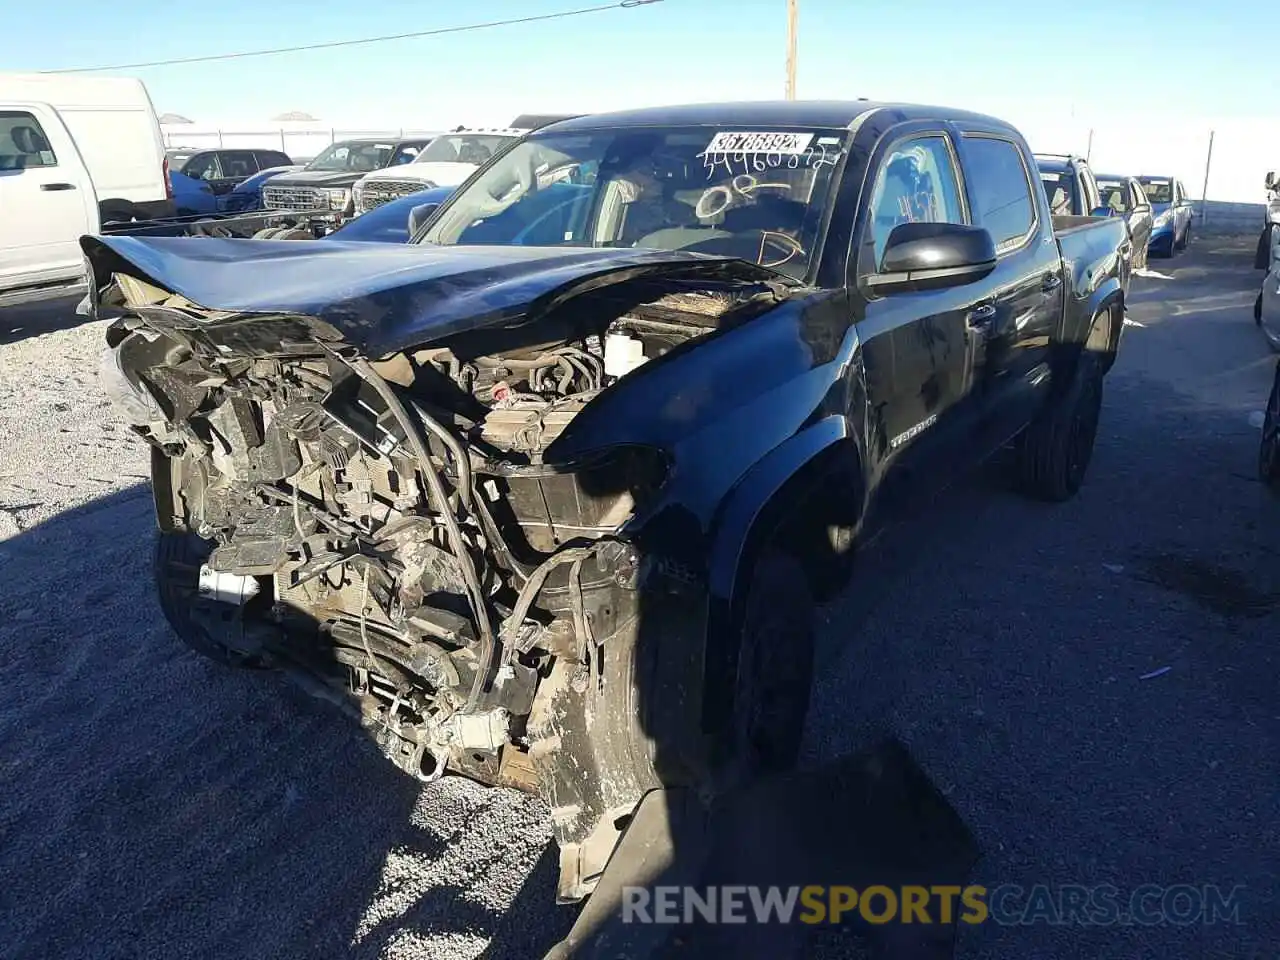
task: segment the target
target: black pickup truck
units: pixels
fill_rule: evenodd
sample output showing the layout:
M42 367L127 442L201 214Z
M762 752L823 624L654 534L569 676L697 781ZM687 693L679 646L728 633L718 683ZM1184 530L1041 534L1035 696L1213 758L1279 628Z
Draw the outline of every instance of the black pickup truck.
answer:
M542 128L492 159L431 215L408 245L136 237L85 238L98 309L121 311L109 329L105 381L136 430L152 444L160 605L183 641L224 663L284 669L349 706L391 761L422 781L450 772L541 792L550 805L561 852L561 899L589 895L643 797L686 786L706 797L792 762L799 746L813 673L814 602L841 587L852 551L942 485L1010 443L1022 487L1032 496L1060 502L1078 491L1091 456L1105 378L1120 341L1128 275L1122 220L1051 216L1031 152L1017 130L991 117L935 108L862 102L694 105L571 119Z

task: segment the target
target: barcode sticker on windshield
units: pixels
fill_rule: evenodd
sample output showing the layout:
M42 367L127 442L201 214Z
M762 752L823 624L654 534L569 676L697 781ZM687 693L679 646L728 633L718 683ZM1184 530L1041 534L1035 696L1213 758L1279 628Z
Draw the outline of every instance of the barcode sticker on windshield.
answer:
M706 149L706 154L756 154L801 155L807 150L813 139L813 133L783 132L720 132L715 135Z

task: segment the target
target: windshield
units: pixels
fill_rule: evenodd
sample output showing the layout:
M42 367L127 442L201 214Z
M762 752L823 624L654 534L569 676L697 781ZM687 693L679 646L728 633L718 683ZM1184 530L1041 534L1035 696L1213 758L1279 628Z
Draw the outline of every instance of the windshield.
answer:
M304 168L309 171L344 172L367 172L383 168L387 163L394 149L394 144L369 142L350 141L335 143L326 148Z
M535 135L516 144L450 200L420 242L444 245L475 244L645 248L690 251L742 258L802 279L809 271L848 136L845 130L813 129L778 132L720 132L703 126Z
M1069 173L1058 173L1041 171L1040 175L1051 210L1051 215L1058 216L1071 215L1076 206L1075 201L1075 178Z
M452 134L438 137L419 154L414 162L461 162L479 165L487 161L515 138L510 136L466 134Z
M1172 182L1167 180L1145 180L1140 180L1149 199L1153 203L1168 203L1172 201Z

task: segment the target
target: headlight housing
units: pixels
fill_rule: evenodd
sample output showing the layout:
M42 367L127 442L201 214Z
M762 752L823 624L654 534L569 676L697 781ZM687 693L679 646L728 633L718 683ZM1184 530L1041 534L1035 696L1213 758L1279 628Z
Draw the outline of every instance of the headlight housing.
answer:
M1280 223L1280 199L1276 199L1268 202L1267 213L1267 221L1273 223Z
M1156 216L1154 220L1154 226L1158 228L1167 225L1172 219L1172 211L1164 211Z

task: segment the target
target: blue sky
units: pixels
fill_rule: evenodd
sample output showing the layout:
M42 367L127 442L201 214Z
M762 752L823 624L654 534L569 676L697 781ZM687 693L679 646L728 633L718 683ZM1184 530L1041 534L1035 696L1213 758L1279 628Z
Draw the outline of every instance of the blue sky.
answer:
M456 35L233 61L120 71L144 78L158 110L179 112L199 122L262 122L284 110L303 110L336 125L433 125L497 121L525 111L582 110L696 100L782 97L784 78L785 0L667 0L650 6ZM989 110L1012 104L1072 107L1084 117L1109 110L1123 97L1143 111L1210 116L1273 114L1274 4L1245 0L1215 6L1179 0L1147 5L1081 0L1066 5L1007 0L880 2L861 0L801 0L798 87L800 97L912 99ZM227 52L449 26L590 6L594 0L481 0L448 4L406 0L321 4L308 0L221 0L213 5L135 0L117 6L97 0L64 0L58 3L24 4L22 21L5 20L5 70L31 71Z

